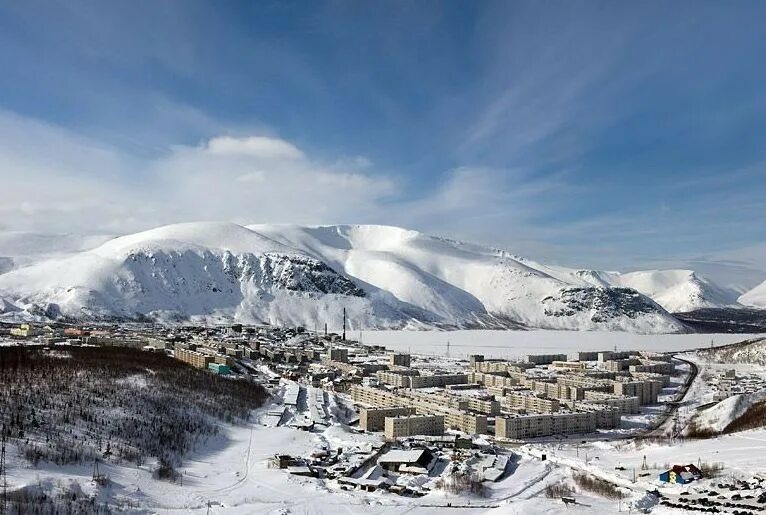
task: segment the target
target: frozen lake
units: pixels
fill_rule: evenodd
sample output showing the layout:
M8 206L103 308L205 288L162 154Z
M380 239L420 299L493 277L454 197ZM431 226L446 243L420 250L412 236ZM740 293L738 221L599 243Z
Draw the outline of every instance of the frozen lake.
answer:
M363 331L361 335L363 343L383 345L392 350L446 356L448 341L450 357L466 357L471 354L483 354L487 357L500 358L520 358L528 354L567 353L570 357L580 350L622 350L681 351L705 346L725 344L755 338L760 335L726 334L681 334L647 335L621 332L555 331L548 330L520 331L463 330L459 331Z

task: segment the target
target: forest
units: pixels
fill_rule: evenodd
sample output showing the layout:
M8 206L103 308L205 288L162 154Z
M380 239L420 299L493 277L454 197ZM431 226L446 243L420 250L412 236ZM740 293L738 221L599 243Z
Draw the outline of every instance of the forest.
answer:
M149 457L155 457L165 467L177 466L185 454L199 448L220 432L220 423L243 423L248 420L253 410L263 404L268 395L262 386L243 378L225 378L180 362L160 352L149 352L121 347L79 347L75 346L43 347L10 346L0 348L0 419L9 447L14 446L32 464L46 461L58 464L89 463L95 460L141 464Z

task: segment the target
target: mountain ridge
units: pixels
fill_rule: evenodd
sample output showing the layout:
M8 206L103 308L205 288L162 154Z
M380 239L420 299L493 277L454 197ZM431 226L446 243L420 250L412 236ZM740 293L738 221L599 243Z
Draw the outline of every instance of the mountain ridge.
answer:
M732 302L729 294L691 271L600 272L544 265L500 249L428 235L399 227L375 225L241 225L224 222L196 222L170 225L112 239L92 249L74 252L67 257L41 261L0 274L0 318L36 317L86 319L107 318L177 320L271 322L317 327L325 322L337 326L342 309L346 306L352 328L533 328L680 332L686 328L662 306L695 308ZM652 292L648 297L634 284Z

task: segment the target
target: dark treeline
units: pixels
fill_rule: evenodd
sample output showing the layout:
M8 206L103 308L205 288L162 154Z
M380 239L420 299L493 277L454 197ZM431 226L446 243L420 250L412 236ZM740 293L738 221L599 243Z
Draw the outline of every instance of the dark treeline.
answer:
M184 453L198 448L219 431L219 422L235 423L247 420L252 410L262 405L268 394L261 386L250 381L228 379L188 366L163 354L119 347L57 347L49 348L0 347L0 423L4 425L10 443L14 443L25 457L34 464L42 460L59 464L91 462L95 459L141 463L148 457L155 457L168 464L177 465Z

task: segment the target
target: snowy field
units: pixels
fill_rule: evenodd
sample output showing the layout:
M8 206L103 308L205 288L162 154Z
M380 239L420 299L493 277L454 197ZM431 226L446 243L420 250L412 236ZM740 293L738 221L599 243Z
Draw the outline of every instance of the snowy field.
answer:
M507 478L491 485L489 498L450 494L437 491L418 499L399 496L383 492L367 493L356 491L348 492L320 479L291 476L285 471L270 467L269 460L277 451L303 456L317 449L326 441L336 445L354 445L380 436L349 433L337 425L322 433L312 433L287 427L269 428L257 423L246 426L225 426L221 437L212 441L203 449L186 457L179 471L183 478L178 484L152 479L153 460L141 466L102 464L101 470L110 477L111 485L102 491L91 482L92 465L57 466L45 463L35 468L11 451L9 458L8 482L12 488L28 485L42 485L55 490L75 484L74 488L129 513L295 514L368 514L391 515L405 513L435 515L450 506L450 513L462 514L563 513L566 508L559 502L540 496L547 483L560 480L562 472L534 459L524 458ZM607 508L614 504L595 498L588 504ZM570 511L574 513L593 513L588 510Z
M623 350L678 351L710 346L712 340L715 346L754 338L758 335L728 334L681 334L647 335L622 332L550 331L513 331L465 330L461 331L368 331L360 333L363 343L383 345L391 350L434 355L446 355L449 341L449 357L466 357L471 354L483 354L487 357L498 358L521 358L528 354L567 353L570 357L580 350Z

